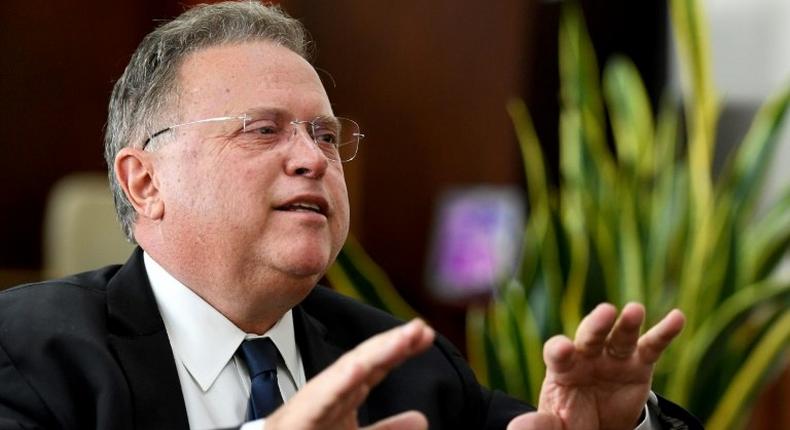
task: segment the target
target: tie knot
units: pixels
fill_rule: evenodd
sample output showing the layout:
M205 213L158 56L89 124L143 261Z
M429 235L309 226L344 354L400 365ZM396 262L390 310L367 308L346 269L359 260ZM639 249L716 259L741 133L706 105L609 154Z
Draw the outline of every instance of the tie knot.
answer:
M267 337L248 340L243 341L240 348L240 353L248 368L251 379L264 372L275 370L277 363L278 351L271 339Z

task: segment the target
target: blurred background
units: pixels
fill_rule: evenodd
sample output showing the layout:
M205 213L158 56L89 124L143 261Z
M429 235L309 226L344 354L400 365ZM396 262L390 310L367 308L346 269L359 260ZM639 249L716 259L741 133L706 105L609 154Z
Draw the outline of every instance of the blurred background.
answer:
M462 344L466 303L486 296L486 289L477 289L470 295L442 294L432 276L447 197L468 189L506 190L504 201L517 208L524 181L520 155L505 105L512 96L525 99L556 180L558 135L557 28L561 2L544 0L454 1L385 0L369 1L282 0L282 8L305 23L317 45L315 62L334 104L335 113L357 119L366 135L358 159L346 166L352 205L352 231L375 261L381 265L405 299L457 344ZM142 37L162 20L175 16L195 1L159 0L47 0L6 0L0 3L0 176L3 197L0 224L0 288L59 274L59 267L71 268L69 248L89 249L94 241L116 240L121 237L91 237L81 234L70 238L51 225L53 211L80 219L84 217L69 207L69 190L80 184L97 187L106 170L102 155L103 128L110 89ZM716 166L721 164L730 148L742 138L759 104L790 78L790 3L785 0L711 0L704 2L710 20L716 80L724 101ZM581 1L599 60L620 52L630 57L640 70L654 106L665 88L677 88L665 0ZM757 409L753 428L778 428L776 419L790 426L788 376L771 388ZM777 197L779 188L790 183L790 138L786 129L766 189L766 200ZM89 214L110 214L107 202L88 202ZM122 263L127 247L99 257Z

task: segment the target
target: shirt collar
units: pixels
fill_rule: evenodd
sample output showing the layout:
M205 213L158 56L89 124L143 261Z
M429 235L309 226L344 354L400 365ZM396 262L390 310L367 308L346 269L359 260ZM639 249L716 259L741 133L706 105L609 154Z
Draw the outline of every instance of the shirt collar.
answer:
M291 309L268 331L262 335L245 333L218 311L194 292L171 275L146 252L144 256L145 268L167 331L176 360L181 362L204 392L212 386L222 370L233 357L242 341L247 338L270 337L277 347L289 372L293 375L297 375L298 363L292 313Z

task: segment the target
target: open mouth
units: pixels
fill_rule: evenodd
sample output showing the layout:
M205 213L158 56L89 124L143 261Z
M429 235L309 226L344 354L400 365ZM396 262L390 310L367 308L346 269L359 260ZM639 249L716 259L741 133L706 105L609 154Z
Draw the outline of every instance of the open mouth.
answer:
M294 203L292 204L285 205L277 208L277 210L285 211L302 212L313 212L323 214L323 213L319 205L310 203Z
M298 198L279 206L275 207L275 210L290 212L297 212L314 213L326 216L328 211L328 204L323 198L306 198Z

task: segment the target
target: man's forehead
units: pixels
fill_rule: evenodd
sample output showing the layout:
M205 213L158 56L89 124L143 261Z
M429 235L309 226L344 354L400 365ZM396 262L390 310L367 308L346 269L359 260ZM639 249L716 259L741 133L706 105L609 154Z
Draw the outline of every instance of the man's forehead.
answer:
M179 83L179 99L189 104L207 102L213 104L242 102L248 99L247 103L260 103L259 97L274 98L268 103L276 103L278 98L288 98L291 103L303 97L303 102L315 104L328 104L326 93L314 68L303 58L289 49L269 41L255 41L207 47L197 51L186 58L181 65L178 75Z
M228 78L254 77L260 79L267 79L287 77L291 76L305 78L317 77L315 70L305 59L289 49L279 44L266 40L217 45L202 48L188 55L183 61L179 69L179 74L184 78L191 79L210 78L214 75L226 73Z

